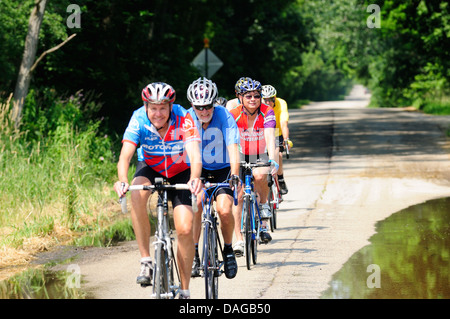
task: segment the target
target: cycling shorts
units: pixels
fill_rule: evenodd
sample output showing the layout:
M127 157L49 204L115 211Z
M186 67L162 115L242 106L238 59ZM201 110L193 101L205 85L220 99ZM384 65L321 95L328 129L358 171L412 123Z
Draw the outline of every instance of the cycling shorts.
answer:
M284 150L284 148L283 144L284 140L282 135L281 135L277 137L276 138L277 145L276 146L280 148L279 151L281 154Z
M258 162L264 163L268 163L269 159L269 157L267 153L260 154L254 155L247 155L240 153L240 161L244 161L248 163L260 163ZM241 165L240 169L240 173L239 176L241 180L241 181L245 182L245 174L244 169Z
M157 172L151 168L143 161L138 161L134 178L141 176L148 178L153 185L156 177L162 177L170 184L176 184L178 183L185 184L189 181L190 177L190 168L187 169L170 178L167 178L163 175ZM173 209L174 208L179 205L185 205L190 206L192 205L191 194L190 190L168 190L168 197L172 202Z
M212 183L221 183L228 182L228 180L230 176L230 167L220 169L216 170L210 170L202 169L202 172L201 177L205 178L205 182L208 181ZM230 187L221 187L215 192L215 196L222 194L227 194L231 196L233 196L233 192ZM212 189L208 190L208 194L209 196L214 189L215 188L210 188Z

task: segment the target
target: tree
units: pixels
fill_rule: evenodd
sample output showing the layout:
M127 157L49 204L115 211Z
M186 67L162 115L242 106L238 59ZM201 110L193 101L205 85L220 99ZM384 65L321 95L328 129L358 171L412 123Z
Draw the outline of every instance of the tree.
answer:
M31 13L29 21L28 31L25 43L25 47L14 94L15 101L13 112L13 119L15 122L16 127L19 125L23 108L25 98L28 92L31 76L31 72L30 72L34 62L36 54L40 28L41 26L45 11L47 0L36 0L35 5Z

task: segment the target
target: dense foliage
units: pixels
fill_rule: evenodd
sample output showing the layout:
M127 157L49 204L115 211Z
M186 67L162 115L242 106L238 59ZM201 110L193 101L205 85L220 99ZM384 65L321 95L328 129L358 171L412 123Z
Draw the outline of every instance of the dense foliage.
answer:
M234 84L240 76L249 76L277 87L280 95L293 105L300 99L326 99L335 98L345 93L348 77L323 55L314 44L316 40L310 28L314 23L314 17L307 14L303 1L281 0L275 1L252 1L192 0L168 2L164 0L136 0L132 1L114 0L88 0L81 3L81 28L67 28L66 21L72 13L65 10L71 1L63 0L51 0L48 4L41 32L38 54L60 43L68 34L77 33L76 37L61 49L46 56L34 72L32 85L39 94L45 88L53 88L60 93L73 93L82 89L87 93L92 90L101 95L99 101L104 105L99 114L106 117L121 130L124 126L123 119L129 117L132 110L141 105L140 90L148 82L161 80L172 84L178 92L178 101L187 107L185 91L190 82L199 76L198 72L190 63L202 48L204 36L209 38L213 52L223 61L224 65L213 77L224 97L232 98L234 94ZM0 1L0 39L1 43L0 68L3 75L0 85L0 91L5 96L13 91L26 33L29 13L34 1L30 0L19 2L12 0Z
M389 107L413 105L420 108L438 107L444 113L450 114L450 50L450 4L444 1L416 0L398 1L390 0L376 1L380 13L377 17L377 8L368 8L374 1L368 1L312 1L308 3L310 13L317 17L316 33L320 46L327 54L327 60L333 61L338 68L353 76L371 88L373 94L371 103L376 106ZM368 27L378 19L378 27Z

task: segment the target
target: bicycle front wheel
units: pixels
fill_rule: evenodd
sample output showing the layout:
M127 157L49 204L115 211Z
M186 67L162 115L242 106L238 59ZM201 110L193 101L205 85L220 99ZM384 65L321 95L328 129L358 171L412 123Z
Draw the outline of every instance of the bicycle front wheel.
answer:
M243 212L244 229L245 251L247 269L250 270L251 268L252 242L252 238L253 232L251 216L251 204L249 199L244 197Z
M272 215L269 220L270 220L270 228L273 233L276 227L275 224L274 212L275 214L275 204L274 197L273 186L269 187L269 192L267 202L269 206L271 214Z
M270 205L272 216L270 219L271 229L272 233L276 228L277 230L277 212L279 201L279 194L274 183L271 187L269 197L271 201L271 205Z
M161 299L168 298L170 290L169 277L168 260L168 256L167 252L164 248L162 243L158 243L155 250L155 261L154 284L154 295L156 299Z
M253 230L254 230L251 244L252 260L253 264L257 264L257 252L258 242L260 238L260 227L261 227L258 213L256 205L257 205L254 201L253 206L253 211L251 215L252 216L253 226Z
M218 295L218 277L216 276L217 268L216 252L217 248L216 243L215 233L207 222L204 229L204 237L203 260L203 264L202 264L205 282L205 299L216 299Z

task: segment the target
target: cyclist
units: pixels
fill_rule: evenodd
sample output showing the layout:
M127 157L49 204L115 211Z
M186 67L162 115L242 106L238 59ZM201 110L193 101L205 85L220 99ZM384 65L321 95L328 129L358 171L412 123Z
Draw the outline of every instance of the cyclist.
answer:
M205 78L199 78L190 85L187 91L187 97L193 106L188 111L195 121L202 139L202 177L213 183L222 183L230 178L239 180L239 133L234 119L224 106L217 105L217 85L210 80ZM225 276L230 279L235 277L238 268L232 246L234 220L232 212L233 198L232 188L219 188L216 193L216 208L221 221L221 228L224 241L224 248L223 253ZM191 276L195 277L199 275L200 258L198 252L198 243L201 231L201 212L194 215L194 241L196 248ZM199 212L202 211L200 195L198 199Z
M236 98L233 99L227 102L226 107L229 111L234 108L241 104L240 96L241 90L241 84L249 80L251 78L246 77L242 77L236 82L235 87L235 92Z
M174 104L176 93L171 85L161 82L157 82L147 85L142 92L143 106L134 112L125 131L122 142L122 148L117 166L119 181L114 184L114 189L121 198L128 190L128 173L130 162L138 145L141 145L141 154L144 160L138 162L135 174L131 184L144 184L149 185L154 183L155 177L165 177L171 184L180 183L189 183L191 190L176 191L170 192L169 196L172 201L174 220L178 241L177 257L180 270L181 287L180 298L189 298L189 292L190 270L194 255L194 244L192 235L193 213L191 205L191 193L198 194L202 187L200 179L201 171L200 136L190 114L179 104ZM150 228L146 207L150 192L146 191L134 191L131 195L132 208L131 217L141 257L141 271L137 279L137 283L143 285L150 285L153 268L149 252Z
M284 179L283 172L283 162L282 158L284 147L288 147L289 150L293 145L289 138L289 130L288 126L289 116L287 104L285 100L277 97L276 95L277 93L276 89L271 85L263 85L262 88L262 95L264 103L272 107L274 110L277 124L276 125L276 135L277 147L279 147L279 153L278 162L279 166L278 173L278 180L280 187L280 191L282 195L288 194L288 190Z
M218 99L217 97L214 103L214 105L219 105L225 107L226 107L227 102L228 102L226 98L222 97L218 97Z
M273 109L269 106L261 103L261 86L260 82L248 78L240 84L240 99L242 103L230 111L235 119L239 129L240 135L240 147L241 159L247 162L252 162L261 161L265 162L269 161L273 164L271 172L272 175L276 174L278 167L275 143L275 131L276 123ZM271 237L267 230L267 219L271 217L271 213L267 200L269 190L266 173L269 173L266 167L253 169L255 190L258 194L260 200L262 224L261 241L265 243L271 242ZM240 225L242 209L242 193L243 189L241 189L240 200L237 208L233 207L235 211L235 234L238 240L235 244L234 249L237 255L242 255L244 245L240 231Z

